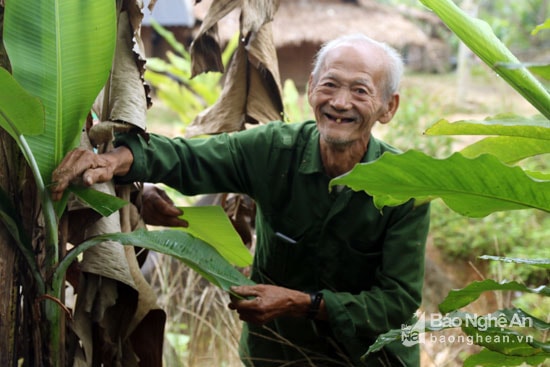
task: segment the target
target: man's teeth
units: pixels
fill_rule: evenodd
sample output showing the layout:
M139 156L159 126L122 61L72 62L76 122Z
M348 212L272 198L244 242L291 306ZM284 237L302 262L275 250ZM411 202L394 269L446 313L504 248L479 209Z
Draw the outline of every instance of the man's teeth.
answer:
M341 118L337 118L336 121L337 124L339 124L343 121L342 120Z

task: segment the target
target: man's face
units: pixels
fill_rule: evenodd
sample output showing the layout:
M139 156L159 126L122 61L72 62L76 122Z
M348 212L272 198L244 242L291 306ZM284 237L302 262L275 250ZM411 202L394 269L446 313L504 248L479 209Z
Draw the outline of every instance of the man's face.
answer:
M362 44L357 46L343 45L332 50L327 54L316 81L310 78L308 96L309 102L314 112L318 128L325 143L334 146L347 146L361 140L366 146L368 142L373 125L378 121L385 124L392 118L396 108L392 108L392 103L397 103L397 96L387 101L384 97L386 58L384 52L373 46Z

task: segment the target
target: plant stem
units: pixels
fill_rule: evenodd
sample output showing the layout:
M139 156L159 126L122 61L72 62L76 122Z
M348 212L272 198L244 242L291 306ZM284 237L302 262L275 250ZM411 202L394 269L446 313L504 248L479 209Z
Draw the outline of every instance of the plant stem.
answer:
M37 163L28 144L24 136L20 136L20 142L22 150L33 173L38 194L42 203L42 211L44 219L44 229L45 233L44 244L46 250L45 255L44 266L46 274L50 274L58 264L59 260L58 237L58 225L53 203L50 195L46 188ZM61 357L64 346L60 344L62 329L65 324L61 322L62 310L60 306L54 302L46 300L43 309L47 323L47 331L49 358L49 365L54 366L61 366L65 364ZM61 301L61 293L64 277L57 277L51 280L51 284L45 286L45 292L50 296Z

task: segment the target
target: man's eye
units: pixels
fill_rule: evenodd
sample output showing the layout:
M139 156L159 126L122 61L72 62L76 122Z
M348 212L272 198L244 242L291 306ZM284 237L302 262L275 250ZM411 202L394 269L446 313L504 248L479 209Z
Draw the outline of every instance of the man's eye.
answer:
M326 82L321 85L324 87L330 88L334 88L337 86L332 82Z
M357 94L364 95L368 95L369 93L367 89L361 88L356 88L355 91Z

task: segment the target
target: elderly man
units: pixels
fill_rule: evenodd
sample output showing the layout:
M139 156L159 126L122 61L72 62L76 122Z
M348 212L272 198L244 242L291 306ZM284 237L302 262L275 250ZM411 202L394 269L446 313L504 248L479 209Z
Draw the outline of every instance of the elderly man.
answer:
M412 202L379 211L365 192L354 192L345 186L328 190L330 180L351 170L357 163L374 161L386 152L397 152L394 148L372 136L371 131L376 122L389 123L399 106L398 86L403 67L400 57L392 48L361 35L351 35L329 42L319 51L309 82L308 99L315 115L315 121L288 124L276 122L233 134L224 134L206 139L172 139L152 134L148 143L137 135L118 136L115 151L100 155L80 150L70 152L53 176L52 196L58 199L73 177L81 176L87 185L114 178L119 182L147 181L164 183L188 195L219 192L245 193L257 203L257 242L251 276L258 285L234 287L232 291L244 298L232 299L229 305L245 322L241 339L241 359L248 366L419 366L419 347L406 347L397 342L362 362L360 358L378 335L407 322L420 305L424 270L424 248L429 225L429 209L427 205L414 208ZM166 207L166 219L178 214L157 196L157 203Z

